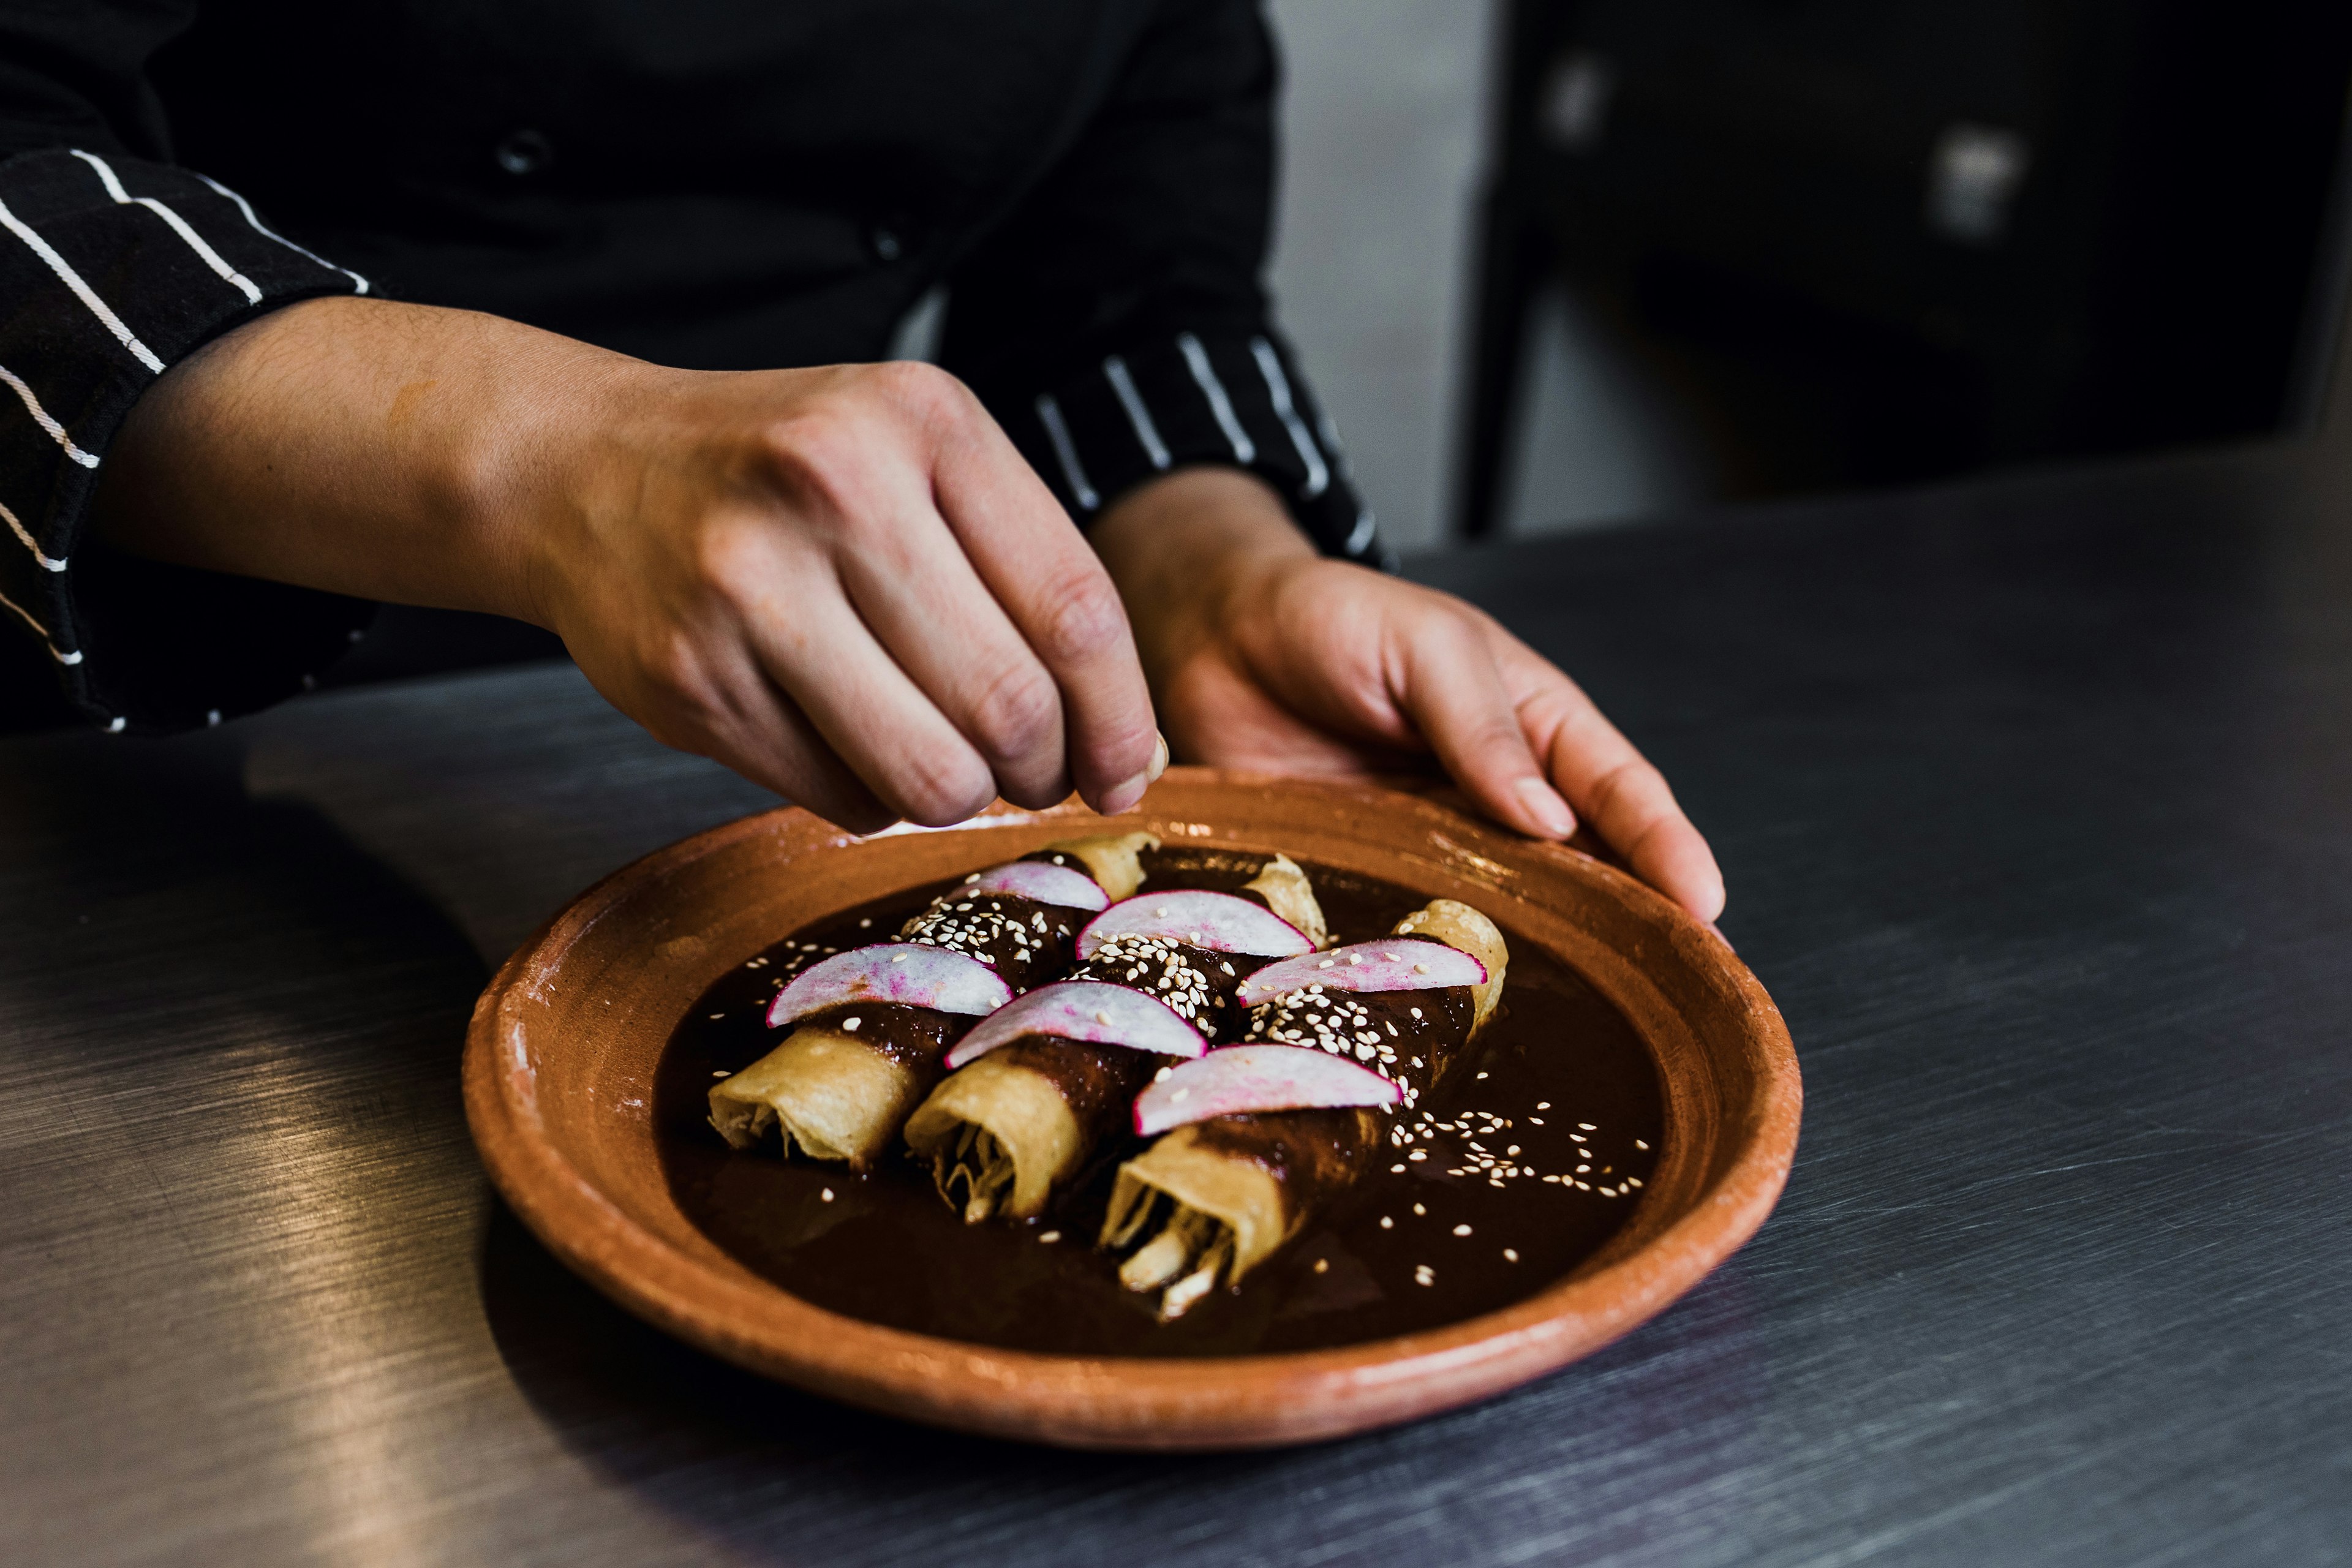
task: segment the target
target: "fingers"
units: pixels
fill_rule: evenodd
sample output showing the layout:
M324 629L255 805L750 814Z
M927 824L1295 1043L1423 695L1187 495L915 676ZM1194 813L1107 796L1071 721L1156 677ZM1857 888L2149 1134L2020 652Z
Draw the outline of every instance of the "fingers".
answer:
M1407 620L1401 679L1396 683L1405 710L1449 773L1491 815L1518 830L1540 838L1563 839L1575 829L1575 816L1547 778L1489 647L1482 626L1447 605Z
M1050 805L1071 793L1064 704L1055 679L982 580L931 501L929 486L904 482L927 478L918 469L869 474L870 491L849 499L864 523L848 530L850 547L837 552L834 563L858 618L924 696L982 758L1004 798L1031 808Z
M1071 780L1086 801L1106 814L1126 810L1139 799L1150 780L1160 743L1148 688L1123 605L1099 560L1010 440L960 384L941 376L946 384L919 394L936 441L933 473L937 505L971 567L1057 689L1063 757ZM1040 706L1024 693L1008 704L1026 719Z
M722 574L730 584L743 637L761 671L789 699L815 734L887 808L898 816L933 826L961 821L982 809L997 792L991 766L876 638L847 599L822 553L774 531L746 530L725 546L734 556Z
M1504 683L1513 690L1523 732L1543 759L1550 778L1601 837L1625 856L1637 874L1706 921L1715 920L1725 907L1726 890L1720 869L1704 837L1684 814L1664 777L1601 713L1567 675L1489 621L1486 637Z

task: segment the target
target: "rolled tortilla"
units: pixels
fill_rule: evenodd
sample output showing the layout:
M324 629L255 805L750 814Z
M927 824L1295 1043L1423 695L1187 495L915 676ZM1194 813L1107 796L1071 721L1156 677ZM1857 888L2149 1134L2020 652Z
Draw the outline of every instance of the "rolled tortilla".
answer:
M710 1123L736 1149L752 1149L776 1129L786 1158L796 1146L809 1158L845 1163L863 1173L894 1145L908 1116L944 1075L943 1054L974 1020L926 1008L886 1004L835 1007L800 1023L775 1050L709 1089ZM1075 932L1089 911L993 890L973 894L970 882L941 896L903 927L901 940L958 952L989 965L1016 992L1055 978L1074 961ZM1132 895L1143 877L1137 854L1159 841L1146 833L1059 842L1024 858L1075 868L1094 879L1109 900Z
M1125 1139L1132 1100L1172 1058L1124 1047L1030 1035L996 1049L946 1077L906 1124L907 1143L916 1155L930 1163L941 1196L973 1224L991 1216L1030 1220L1085 1175L1099 1153ZM1159 997L1213 1043L1237 1025L1234 994L1243 980L1266 960L1206 950L1157 937L1114 939L1065 977L1120 984ZM1327 930L1307 877L1288 857L1276 854L1240 892L1321 942Z
M1109 1248L1137 1247L1120 1267L1121 1282L1132 1290L1160 1290L1162 1317L1177 1317L1219 1284L1236 1284L1347 1193L1376 1163L1392 1118L1389 1111L1359 1107L1226 1115L1175 1128L1120 1167L1099 1244ZM1443 942L1479 959L1488 976L1483 984L1384 992L1304 989L1260 1004L1250 1012L1244 1041L1311 1046L1348 1056L1400 1083L1407 1109L1450 1075L1499 1003L1508 954L1501 933L1483 913L1453 900L1438 900L1401 921L1395 932Z

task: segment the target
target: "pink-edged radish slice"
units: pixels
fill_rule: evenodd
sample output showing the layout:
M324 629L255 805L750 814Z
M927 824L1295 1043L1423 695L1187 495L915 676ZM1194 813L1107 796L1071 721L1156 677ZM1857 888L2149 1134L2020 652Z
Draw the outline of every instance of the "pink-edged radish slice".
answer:
M1452 946L1426 939L1395 938L1339 947L1325 952L1284 960L1257 971L1244 981L1237 994L1244 1005L1266 1001L1317 984L1329 989L1364 993L1432 989L1483 984L1488 977L1485 964L1475 956Z
M968 879L958 892L998 892L1054 906L1099 911L1108 908L1109 897L1091 877L1069 867L1037 861L1017 861L992 868Z
M824 1008L849 1003L898 1004L960 1015L983 1016L1004 1005L1013 997L1010 986L990 966L964 954L919 943L884 943L846 952L824 960L793 978L773 999L765 1020L772 1028Z
M1081 929L1076 943L1080 959L1089 958L1108 939L1124 935L1169 939L1210 951L1260 956L1284 957L1312 952L1316 944L1306 934L1261 906L1234 895L1194 889L1138 895L1111 906Z
M1128 987L1097 982L1079 981L1042 985L989 1016L950 1051L945 1065L953 1069L1003 1045L1026 1036L1038 1035L1190 1058L1201 1057L1207 1049L1206 1041L1190 1024L1157 998Z
M1252 1045L1225 1047L1174 1068L1139 1095L1134 1105L1134 1128L1139 1136L1151 1136L1181 1125L1223 1115L1339 1107L1392 1106L1402 1100L1402 1086L1368 1068L1318 1049L1284 1046Z

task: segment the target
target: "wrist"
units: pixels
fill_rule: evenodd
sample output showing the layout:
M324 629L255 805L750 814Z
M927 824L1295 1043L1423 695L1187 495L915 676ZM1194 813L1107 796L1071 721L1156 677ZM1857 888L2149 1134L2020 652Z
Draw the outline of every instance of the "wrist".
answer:
M1313 544L1290 519L1275 490L1254 476L1230 468L1199 468L1176 471L1137 488L1114 504L1091 531L1092 541L1125 601L1148 676L1157 692L1191 653L1224 634L1284 572L1318 559Z

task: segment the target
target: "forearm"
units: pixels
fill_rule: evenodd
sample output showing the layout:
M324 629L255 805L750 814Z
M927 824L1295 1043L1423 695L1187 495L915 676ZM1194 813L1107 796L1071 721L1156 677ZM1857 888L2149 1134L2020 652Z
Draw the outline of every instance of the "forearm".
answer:
M100 535L114 546L156 559L362 596L543 619L532 594L533 520L556 468L577 459L564 438L584 405L615 395L630 376L660 373L623 356L491 316L371 300L325 298L280 310L228 334L173 368L137 404L110 453L94 515Z

